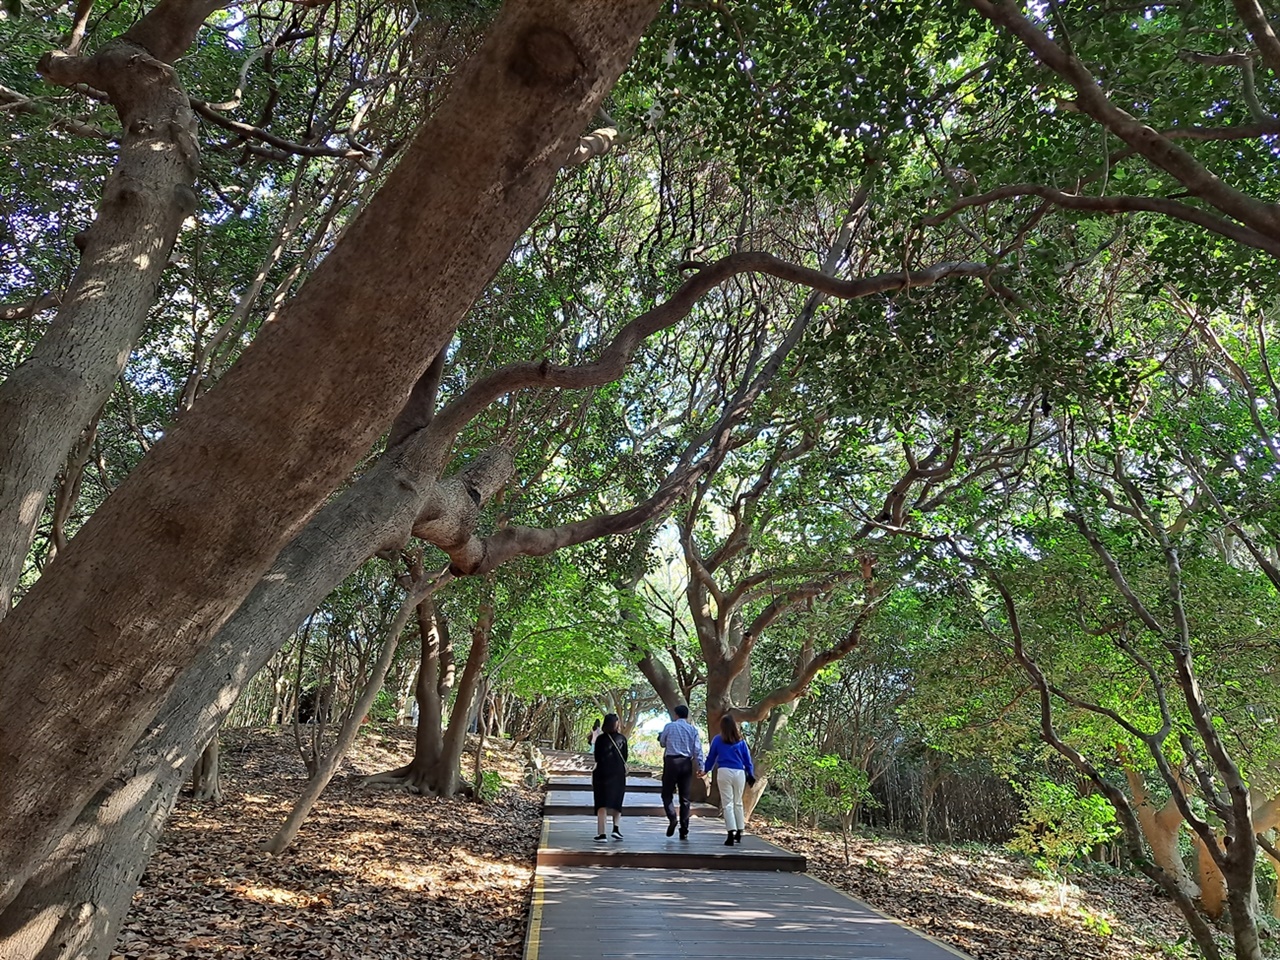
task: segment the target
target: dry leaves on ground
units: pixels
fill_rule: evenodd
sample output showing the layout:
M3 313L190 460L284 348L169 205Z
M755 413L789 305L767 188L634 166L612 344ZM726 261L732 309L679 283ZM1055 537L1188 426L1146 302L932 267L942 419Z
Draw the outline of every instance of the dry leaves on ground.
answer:
M1179 912L1149 882L1124 875L1075 874L1067 887L1037 875L1028 863L989 847L930 846L909 841L851 836L850 866L846 867L839 834L809 834L777 824L757 828L762 837L808 856L809 872L910 926L947 943L980 960L1158 960L1185 955L1177 944L1187 929Z
M294 848L277 858L260 853L259 844L278 828L305 780L291 738L274 731L236 732L223 738L224 801L217 805L181 800L122 929L113 959L290 957L384 960L400 957L502 960L521 956L535 852L541 819L541 793L519 786L519 759L497 740L485 764L502 772L507 786L492 804L414 796L401 790L360 788L358 778L405 763L412 753L412 729L396 728L363 736L303 828Z
M485 765L500 770L507 786L494 804L416 797L401 791L360 788L359 777L397 766L412 753L412 729L393 728L364 736L306 824L293 850L276 859L259 853L259 844L275 831L303 784L302 769L289 735L272 731L238 732L223 737L224 801L220 806L181 800L127 919L112 960L263 957L380 960L402 957L512 960L521 956L543 794L520 786L520 757L502 741L491 742ZM1185 954L1175 945L1185 930L1175 908L1146 882L1126 876L1076 875L1067 889L1037 875L1026 862L989 848L931 846L900 840L853 837L848 868L839 835L805 833L783 825L752 824L754 832L807 856L811 873L909 925L982 960L1158 960ZM579 756L549 756L551 770L575 766Z

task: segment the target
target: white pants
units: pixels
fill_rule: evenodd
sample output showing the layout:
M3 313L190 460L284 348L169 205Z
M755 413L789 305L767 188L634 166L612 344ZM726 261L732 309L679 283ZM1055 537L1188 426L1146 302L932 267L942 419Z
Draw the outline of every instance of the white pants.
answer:
M743 801L746 773L741 769L729 769L719 768L717 781L719 786L723 815L727 830L734 831L744 830L745 820Z

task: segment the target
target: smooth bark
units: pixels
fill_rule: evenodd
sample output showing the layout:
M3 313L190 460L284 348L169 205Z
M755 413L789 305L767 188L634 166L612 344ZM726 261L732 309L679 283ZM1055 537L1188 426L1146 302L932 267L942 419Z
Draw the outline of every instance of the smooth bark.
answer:
M43 57L39 69L49 82L66 88L84 84L106 93L122 124L119 157L105 184L96 220L75 239L82 253L80 265L50 326L25 361L0 384L0 619L8 613L45 500L55 477L96 412L106 400L146 320L180 226L196 208L195 184L199 163L196 123L188 98L171 64L191 43L204 19L222 4L216 0L161 0L139 23L88 58L58 50Z
M1181 811L1173 798L1168 799L1163 806L1157 807L1151 797L1142 774L1130 764L1125 750L1121 750L1121 761L1130 787L1136 816L1156 864L1173 878L1182 892L1192 900L1200 896L1200 888L1190 874L1179 850L1181 830L1184 820Z
M227 375L144 459L0 628L6 667L0 683L0 905L6 904L122 761L175 682L260 579L279 552L368 449L541 206L556 173L627 60L657 6L656 0L526 0L507 4L480 51L460 70L450 93L378 193L295 298L261 334Z

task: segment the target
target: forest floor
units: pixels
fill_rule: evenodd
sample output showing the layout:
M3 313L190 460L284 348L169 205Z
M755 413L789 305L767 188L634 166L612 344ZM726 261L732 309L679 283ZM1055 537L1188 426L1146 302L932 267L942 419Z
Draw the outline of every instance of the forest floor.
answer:
M260 957L285 958L514 960L522 955L533 866L541 824L541 790L526 790L521 783L523 759L502 740L486 750L485 767L499 771L507 785L493 803L421 797L399 790L360 787L361 778L404 764L413 754L413 728L389 727L362 734L287 853L275 858L259 850L288 813L306 778L290 729L224 732L222 739L223 802L217 805L182 798L147 870L112 957L133 960ZM463 760L469 772L474 749Z
M1186 924L1176 907L1148 880L1104 867L1073 872L1065 885L1038 872L1029 861L986 844L934 845L882 837L850 836L848 866L840 833L812 833L778 823L755 828L758 835L808 857L808 872L893 917L980 960L1170 960L1198 955L1186 941ZM1280 942L1264 940L1267 957L1280 957ZM1234 956L1225 933L1220 938L1224 956Z
M503 741L489 741L484 765L501 773L506 786L493 803L423 798L398 790L361 788L359 778L405 763L412 751L411 728L384 728L362 736L288 853L272 858L258 849L282 821L305 780L290 731L235 731L223 734L223 802L218 805L182 799L141 884L112 960L263 957L284 958L515 960L521 956L540 821L541 792L521 785L523 758ZM1120 875L1077 874L1066 889L1039 876L1026 861L983 846L950 847L854 836L847 868L840 836L752 824L762 836L808 856L811 873L908 924L982 960L1159 960L1187 956L1180 916L1143 881Z

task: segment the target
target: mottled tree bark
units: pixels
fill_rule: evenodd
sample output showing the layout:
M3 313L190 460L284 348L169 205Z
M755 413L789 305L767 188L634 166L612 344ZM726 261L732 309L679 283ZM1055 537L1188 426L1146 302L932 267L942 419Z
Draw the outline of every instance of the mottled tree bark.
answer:
M0 680L0 901L5 905L122 761L179 677L258 582L277 554L367 451L545 200L555 175L627 61L658 0L512 0L390 177L292 302L263 331L221 382L151 451L1 626L0 642L7 666Z
M1192 900L1200 896L1200 887L1192 878L1179 850L1179 840L1184 818L1175 800L1170 797L1162 807L1157 808L1151 798L1142 774L1129 763L1125 751L1121 750L1121 759L1133 798L1135 814L1156 864L1173 878L1181 891Z
M0 955L7 960L76 960L105 957L115 941L132 896L184 782L205 744L210 742L246 684L323 599L374 551L402 540L421 511L442 512L439 497L423 497L431 487L404 473L404 462L385 457L342 495L326 506L282 554L244 604L197 657L115 775L80 814L76 822L11 904L0 912ZM472 503L459 482L443 484L457 488L452 498Z
M205 18L222 4L219 0L162 0L132 28L88 57L57 50L41 59L40 70L48 82L68 88L82 83L106 93L122 125L119 158L105 184L96 220L76 238L82 259L53 321L28 358L0 384L0 619L8 612L48 492L57 473L97 411L106 400L146 320L180 226L196 207L195 182L199 165L196 122L187 96L171 64L188 48Z

